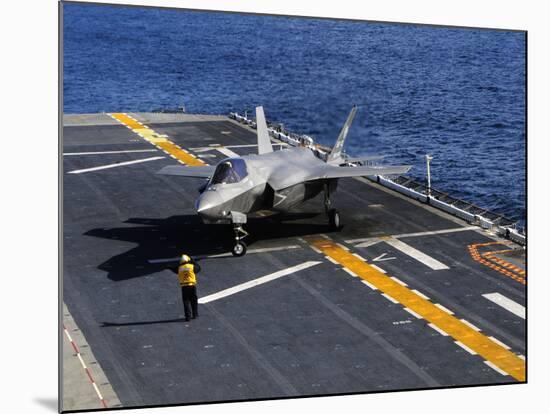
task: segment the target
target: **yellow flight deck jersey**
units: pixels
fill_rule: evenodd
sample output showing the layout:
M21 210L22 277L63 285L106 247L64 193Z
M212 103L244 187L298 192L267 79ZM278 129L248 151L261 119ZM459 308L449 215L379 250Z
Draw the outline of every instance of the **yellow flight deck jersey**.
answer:
M194 265L190 263L186 263L180 265L178 269L178 278L181 286L192 286L196 285L196 277L194 269Z

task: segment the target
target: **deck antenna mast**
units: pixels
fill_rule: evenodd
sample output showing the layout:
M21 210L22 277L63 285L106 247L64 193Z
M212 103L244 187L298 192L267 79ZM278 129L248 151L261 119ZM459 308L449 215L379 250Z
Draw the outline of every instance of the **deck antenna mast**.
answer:
M430 165L430 161L433 160L433 156L426 154L426 158L427 176L427 194L428 198L431 197L431 182Z

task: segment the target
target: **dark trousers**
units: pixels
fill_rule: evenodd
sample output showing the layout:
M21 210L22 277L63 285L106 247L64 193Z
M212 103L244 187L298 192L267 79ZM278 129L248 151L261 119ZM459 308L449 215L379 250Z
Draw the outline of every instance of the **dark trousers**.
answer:
M184 307L185 317L186 321L190 319L190 317L195 318L198 316L198 301L197 297L196 286L181 286L182 298Z

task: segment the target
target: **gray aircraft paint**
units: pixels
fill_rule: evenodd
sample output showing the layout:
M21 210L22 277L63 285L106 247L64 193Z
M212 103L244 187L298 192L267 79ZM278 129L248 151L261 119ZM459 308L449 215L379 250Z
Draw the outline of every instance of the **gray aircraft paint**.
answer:
M313 151L305 147L296 147L273 151L269 137L263 107L256 107L256 114L258 141L258 153L239 157L245 162L248 175L238 182L212 184L212 177L218 167L234 158L225 159L219 162L215 168L211 166L202 167L168 166L159 171L160 174L208 178L209 182L197 200L195 206L198 213L205 222L214 223L235 222L231 215L245 215L264 209L285 212L314 197L326 188L331 192L335 192L338 178L377 175L403 174L409 170L411 166L340 166L344 161L341 154L351 124L358 109L354 105L326 162L314 155Z

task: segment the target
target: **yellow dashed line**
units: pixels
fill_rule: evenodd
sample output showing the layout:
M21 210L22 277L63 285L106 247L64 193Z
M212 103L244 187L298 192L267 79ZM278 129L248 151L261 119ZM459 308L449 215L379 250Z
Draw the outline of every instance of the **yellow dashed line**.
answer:
M345 250L329 239L316 236L304 237L309 244L354 273L364 280L417 314L485 359L519 381L525 381L525 361L452 315L441 309L428 300L420 296L407 287L398 283L389 276L381 272L372 266L359 259L349 252Z
M127 126L133 130L144 128L144 126L138 121L134 119L123 113L114 113L109 115L111 115L111 116L123 124Z
M135 133L139 135L144 139L169 154L173 156L181 162L190 166L202 166L207 164L192 155L165 137L159 134L150 128L124 113L113 113L109 115L130 129Z

